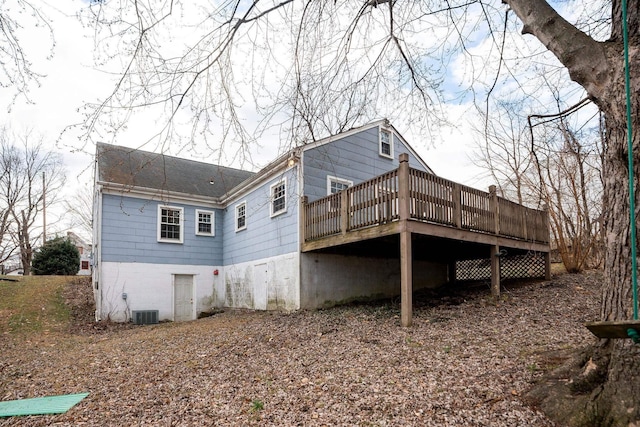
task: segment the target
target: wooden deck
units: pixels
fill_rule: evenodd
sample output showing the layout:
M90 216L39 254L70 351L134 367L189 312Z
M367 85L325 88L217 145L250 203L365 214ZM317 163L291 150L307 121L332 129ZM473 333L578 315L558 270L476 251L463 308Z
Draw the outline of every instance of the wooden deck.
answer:
M497 196L494 185L486 192L469 187L409 167L407 154L401 154L399 168L337 193L312 202L303 199L302 220L302 251L307 252L396 234L400 234L403 308L403 325L410 324L410 300L408 317L406 318L406 298L410 299L411 281L411 234L417 234L487 245L491 250L486 253L498 254L501 247L540 252L546 255L548 277L549 229L547 212L526 207ZM492 256L492 289L494 293L499 293L499 279L498 256Z

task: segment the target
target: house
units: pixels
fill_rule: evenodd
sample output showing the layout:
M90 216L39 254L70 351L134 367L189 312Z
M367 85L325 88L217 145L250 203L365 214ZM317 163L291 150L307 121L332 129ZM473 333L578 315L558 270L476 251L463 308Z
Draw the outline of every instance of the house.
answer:
M415 288L440 285L451 279L452 263L441 255L431 239L416 240L412 264L407 262L406 217L410 209L415 220L430 220L429 232L442 239L427 213L436 219L457 217L470 222L446 245L448 253L462 253L457 242L474 232L483 211L457 210L451 201L432 206L431 200L443 200L444 192L435 189L439 197L425 196L405 205L400 195L406 186L409 164L416 183L436 175L387 120L381 120L291 150L256 173L101 143L96 153L93 278L97 318L128 322L135 313L155 312L159 320L185 321L218 307L293 310L327 306L359 298L397 296L401 280ZM508 243L510 238L488 233L479 239L474 235L470 253ZM526 248L546 249L544 244L530 240ZM525 248L519 236L513 245L517 251ZM400 241L394 237L402 229Z
M91 267L91 263L92 249L91 244L85 243L87 242L75 233L70 231L67 234L67 238L75 245L78 250L80 257L80 262L79 269L77 275L88 276L92 274Z

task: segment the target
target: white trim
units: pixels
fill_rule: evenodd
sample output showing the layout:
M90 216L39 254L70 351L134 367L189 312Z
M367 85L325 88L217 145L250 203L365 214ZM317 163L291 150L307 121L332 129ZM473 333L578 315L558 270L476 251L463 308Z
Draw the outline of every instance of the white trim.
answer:
M242 197L258 188L275 177L282 175L289 170L297 167L299 156L299 151L297 148L291 150L267 165L249 179L244 181L237 186L233 188L219 198L220 203L225 206L229 206L232 200ZM294 165L289 165L289 159L294 159Z
M247 204L246 200L235 205L234 212L235 210L234 221L234 227L236 232L238 232L246 229L247 227ZM241 207L244 206L244 224L242 227L238 227L238 211L240 207Z
M379 125L379 130L378 134L379 138L379 156L387 158L394 159L394 134L393 130L387 128ZM383 145L382 136L384 132L389 135L388 143L389 145L389 154L383 152Z
M320 140L306 144L299 148L304 152L318 147L364 131L366 131L375 127L380 128L381 126L387 129L392 130L394 134L404 146L402 152L406 148L413 157L415 157L426 170L428 172L434 174L433 171L409 143L405 139L397 129L386 119L381 119L359 127L354 128L339 134L329 136Z
M213 211L199 209L195 209L195 234L200 236L204 236L215 237L215 212ZM206 214L210 215L211 232L208 233L199 231L200 221L199 214Z
M184 208L180 207L159 204L157 210L157 242L167 243L182 244L184 240L184 231L185 223L184 212ZM179 211L179 232L180 236L178 239L161 238L161 227L162 209L172 210Z
M141 198L166 204L175 203L183 203L193 205L197 204L203 207L214 208L225 208L224 204L220 203L216 198L212 197L182 193L168 191L143 187L138 187L103 181L98 181L97 184L103 187L103 194L122 196L121 197Z
M308 143L301 147L302 151L306 151L344 138L376 127L383 125L387 127L392 127L388 123L388 119L381 119L365 125L348 130L338 134L332 135L316 141Z
M347 185L347 187L349 187L353 186L353 181L333 176L329 175L327 175L327 195L331 195L331 183L332 181L338 183Z
M287 183L287 178L285 177L270 185L269 192L270 218L272 218L282 214L287 211L287 198L288 194ZM275 200L273 192L274 188L284 184L284 195L282 196L284 199L284 208L274 213L274 204Z

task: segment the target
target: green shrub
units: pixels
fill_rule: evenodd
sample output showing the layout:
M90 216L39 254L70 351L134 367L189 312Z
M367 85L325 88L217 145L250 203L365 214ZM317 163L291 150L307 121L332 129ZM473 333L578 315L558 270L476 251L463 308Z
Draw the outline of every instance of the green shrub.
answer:
M44 246L38 249L34 255L32 263L32 270L34 275L75 275L79 271L80 263L80 255L78 250L74 244L67 238L57 237L46 242Z

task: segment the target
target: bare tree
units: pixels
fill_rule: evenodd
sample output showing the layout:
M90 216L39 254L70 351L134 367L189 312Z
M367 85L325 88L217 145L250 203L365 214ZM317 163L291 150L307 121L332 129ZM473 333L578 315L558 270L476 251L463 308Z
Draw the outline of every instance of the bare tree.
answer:
M521 204L525 203L534 206L540 206L539 191L535 190L538 179L531 175L534 171L534 160L531 154L531 146L525 118L522 114L525 105L523 100L513 101L500 100L491 109L491 116L487 115L485 110L480 110L481 123L472 126L476 135L475 142L475 151L471 158L474 164L483 169L495 184L502 195L516 200Z
M555 247L567 271L578 272L585 268L598 267L603 261L601 224L602 212L602 157L604 149L604 142L598 126L599 122L592 120L592 109L579 117L569 118L564 111L527 118L524 111L531 106L523 100L507 103L499 101L490 109L491 117L483 117L483 123L475 129L477 134L475 164L486 170L504 195L517 198L518 202L536 207L547 206L549 210L550 226ZM561 101L557 99L557 110L564 110ZM581 128L580 132L572 130L577 126ZM536 145L532 147L532 137Z
M27 0L5 0L0 3L0 88L7 89L11 99L8 105L9 110L18 97L22 96L27 102L31 102L30 89L34 86L39 86L44 75L35 68L31 58L36 55L24 45L24 39L28 38L27 33L33 34L38 33L39 47L46 50L45 57L50 58L53 54L55 43L54 33L49 19L43 10L43 4Z
M35 245L42 236L41 215L44 198L48 206L52 206L57 201L55 196L64 185L65 179L63 166L60 156L55 153L45 150L43 139L35 137L29 132L18 138L20 145L16 145L12 139L16 138L5 130L0 140L0 163L4 171L0 185L2 192L2 203L7 207L11 220L10 226L7 231L17 252L19 253L22 266L25 275L29 275Z
M15 246L12 242L9 231L11 224L11 216L10 201L6 197L0 197L0 263L3 267L0 273L4 274L4 264L13 254L15 250ZM4 183L10 171L8 168L8 161L10 160L10 156L0 156L0 183ZM0 133L0 145L3 140L4 133ZM7 193L3 192L3 196Z
M64 204L67 214L66 221L69 229L78 229L78 234L89 241L91 241L92 229L93 192L90 186L85 184L78 186L74 194L69 199L65 200Z
M585 267L598 266L602 261L602 235L601 231L602 203L601 159L603 146L597 137L592 139L593 143L582 141L568 127L566 121L561 119L557 125L556 130L563 145L556 150L549 151L537 165L539 174L542 178L541 193L543 199L549 207L551 227L558 250L566 269L571 272L577 272Z
M622 1L575 2L571 24L545 0L447 1L414 2L387 0L339 1L227 1L208 8L172 1L159 4L138 0L93 3L89 10L99 34L98 47L108 55L125 58L125 66L113 94L89 113L86 130L88 136L116 135L136 108L154 108L165 125L156 132L160 145L180 144L179 122L188 114L188 141L201 138L217 151L230 138L249 145L265 126L289 115L281 124L291 143L301 143L336 125L347 126L366 117L370 110L427 128L443 117L437 114L445 72L454 61L474 97L495 94L505 77L515 78L517 90L531 91L527 70L518 71L522 58L535 56L537 63L573 82L602 112L606 128L606 150L604 154L604 194L605 276L601 316L603 320L629 319L632 312L631 277L629 199L626 134ZM595 347L599 356L596 360L604 381L593 396L592 410L603 424L613 422L625 425L640 420L640 382L633 380L640 367L640 350L627 341L604 340ZM631 1L628 15L631 92L637 94L640 87L640 3ZM640 176L640 102L632 103L634 179ZM255 129L247 129L241 107L252 97L260 107L264 121ZM183 22L194 16L188 23L189 37L180 39L187 47L182 51L167 43ZM326 94L335 106L309 102ZM480 32L485 34L484 50L475 49ZM287 60L289 52L295 52L294 61ZM521 28L524 38L511 30ZM425 41L438 40L436 48ZM334 116L352 119L334 121Z

